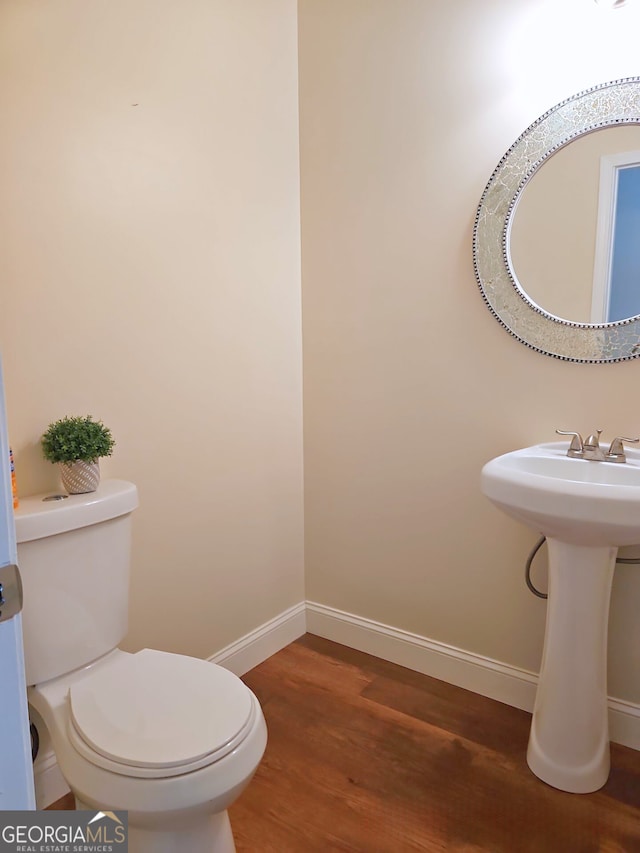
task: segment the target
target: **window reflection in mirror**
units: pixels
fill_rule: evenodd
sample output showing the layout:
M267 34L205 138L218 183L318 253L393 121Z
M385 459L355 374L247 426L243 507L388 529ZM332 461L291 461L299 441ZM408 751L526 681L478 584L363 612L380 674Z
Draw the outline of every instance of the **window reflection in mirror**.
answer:
M603 277L602 303L597 304L596 282L594 282L594 311L599 309L606 323L622 320L640 313L640 151L634 151L611 163L613 189L611 200L604 197L601 189L601 203L608 203L614 208L613 223L609 243L609 274Z
M537 170L521 192L511 217L507 242L508 261L515 280L524 294L544 311L562 319L580 323L604 323L640 315L640 126L631 125L597 130L579 137L560 148Z

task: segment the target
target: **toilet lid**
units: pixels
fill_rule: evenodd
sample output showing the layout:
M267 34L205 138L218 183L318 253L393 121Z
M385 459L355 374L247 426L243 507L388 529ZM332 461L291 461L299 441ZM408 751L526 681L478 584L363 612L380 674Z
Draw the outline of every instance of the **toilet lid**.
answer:
M93 750L110 760L133 767L168 770L196 762L201 766L211 763L226 754L242 740L252 717L252 694L238 677L221 667L200 659L146 649L135 654L121 654L112 663L72 686L69 692L70 716L76 730Z

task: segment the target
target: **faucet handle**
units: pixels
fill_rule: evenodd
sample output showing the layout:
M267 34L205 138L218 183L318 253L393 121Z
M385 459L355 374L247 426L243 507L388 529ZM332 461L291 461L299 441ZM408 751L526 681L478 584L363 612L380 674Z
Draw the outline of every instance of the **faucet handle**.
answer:
M640 443L640 438L635 438L615 437L611 443L609 450L605 455L605 460L611 462L626 462L626 456L623 444L623 442L632 443Z
M567 452L568 456L576 458L582 458L584 449L584 444L580 433L572 431L567 431L556 429L556 433L560 435L569 435L573 437Z

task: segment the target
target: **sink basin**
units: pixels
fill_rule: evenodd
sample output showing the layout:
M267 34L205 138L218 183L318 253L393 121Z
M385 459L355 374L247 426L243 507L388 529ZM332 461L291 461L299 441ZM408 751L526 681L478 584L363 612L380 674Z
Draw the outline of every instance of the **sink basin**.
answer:
M597 462L567 457L568 442L551 442L507 453L488 462L482 470L482 490L490 500L508 514L547 536L582 545L632 545L640 542L640 450L627 450L627 463Z
M627 450L627 463L597 462L567 457L568 442L553 442L510 452L489 461L482 469L481 490L502 511L546 536L549 562L547 614L543 653L527 753L528 765L537 776L558 789L578 793L589 793L603 786L608 778L610 764L608 726L607 669L607 641L610 597L618 546L640 544L640 451Z

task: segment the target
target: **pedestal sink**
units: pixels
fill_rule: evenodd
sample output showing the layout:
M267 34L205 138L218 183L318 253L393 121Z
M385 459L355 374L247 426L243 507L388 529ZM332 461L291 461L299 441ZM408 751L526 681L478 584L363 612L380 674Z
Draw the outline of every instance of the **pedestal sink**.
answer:
M488 462L482 470L481 483L483 493L501 510L547 537L549 564L548 606L543 655L527 754L528 765L539 778L561 790L588 794L605 784L610 769L607 688L607 638L610 596L618 546L640 544L640 451L628 450L626 463L597 462L567 457L568 442L552 442L507 453Z

